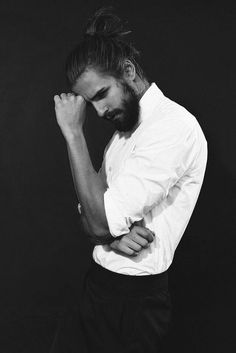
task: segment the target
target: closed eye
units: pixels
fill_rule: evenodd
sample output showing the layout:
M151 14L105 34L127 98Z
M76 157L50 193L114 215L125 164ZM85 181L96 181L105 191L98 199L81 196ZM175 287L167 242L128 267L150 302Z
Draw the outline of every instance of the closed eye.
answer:
M98 92L91 100L94 101L98 101L104 98L105 98L106 94L107 96L108 88L104 89L103 89Z

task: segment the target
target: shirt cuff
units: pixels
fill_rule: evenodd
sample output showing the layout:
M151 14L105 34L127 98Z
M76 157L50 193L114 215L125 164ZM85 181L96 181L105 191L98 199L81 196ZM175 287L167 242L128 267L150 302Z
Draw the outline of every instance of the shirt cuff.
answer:
M129 227L130 227L132 223L128 218L123 215L121 210L118 208L113 199L110 190L108 189L104 194L104 204L106 216L109 228L110 233L113 237L117 237L130 232Z

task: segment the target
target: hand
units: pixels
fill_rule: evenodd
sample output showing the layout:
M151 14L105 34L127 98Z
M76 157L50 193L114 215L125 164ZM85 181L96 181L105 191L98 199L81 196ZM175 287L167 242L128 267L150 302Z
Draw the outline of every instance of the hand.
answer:
M55 109L57 121L62 131L63 135L67 138L74 136L81 131L85 120L85 112L86 102L82 96L76 96L71 93L67 94L63 93L60 96L55 94L54 98L55 104Z
M122 254L132 256L137 256L142 249L147 248L149 247L154 238L154 233L147 228L142 226L134 225L131 229L131 231L120 238L115 240L110 244L110 248L115 251Z

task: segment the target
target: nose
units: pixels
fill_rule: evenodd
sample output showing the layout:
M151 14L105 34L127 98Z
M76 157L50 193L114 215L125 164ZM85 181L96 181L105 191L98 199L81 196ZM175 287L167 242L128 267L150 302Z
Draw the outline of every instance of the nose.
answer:
M100 116L98 117L103 117L108 110L108 109L105 104L96 102L93 103L95 110L96 110L98 115Z

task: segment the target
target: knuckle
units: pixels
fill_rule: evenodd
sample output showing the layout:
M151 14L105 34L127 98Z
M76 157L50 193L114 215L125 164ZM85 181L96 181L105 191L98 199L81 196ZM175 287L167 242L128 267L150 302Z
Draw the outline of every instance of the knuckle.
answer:
M124 253L128 255L130 250L130 249L124 246L125 247L120 248L120 250Z
M132 251L132 256L135 257L139 254L138 253L137 251Z
M153 234L150 234L150 240L151 242L155 239L154 238Z
M111 248L113 249L117 249L117 241L113 241L110 245Z
M149 236L145 234L145 235L142 236L142 241L144 242L148 242Z
M154 240L153 239L153 237L151 233L149 233L147 239L150 241Z
M83 97L81 96L77 96L77 100L78 102L82 102L83 101Z
M142 246L138 244L137 249L137 251L141 251L142 250Z
M143 245L143 246L147 246L148 245L148 241L145 239L144 238Z
M122 243L120 244L127 245L128 243L128 239L124 238L122 238L120 242Z

